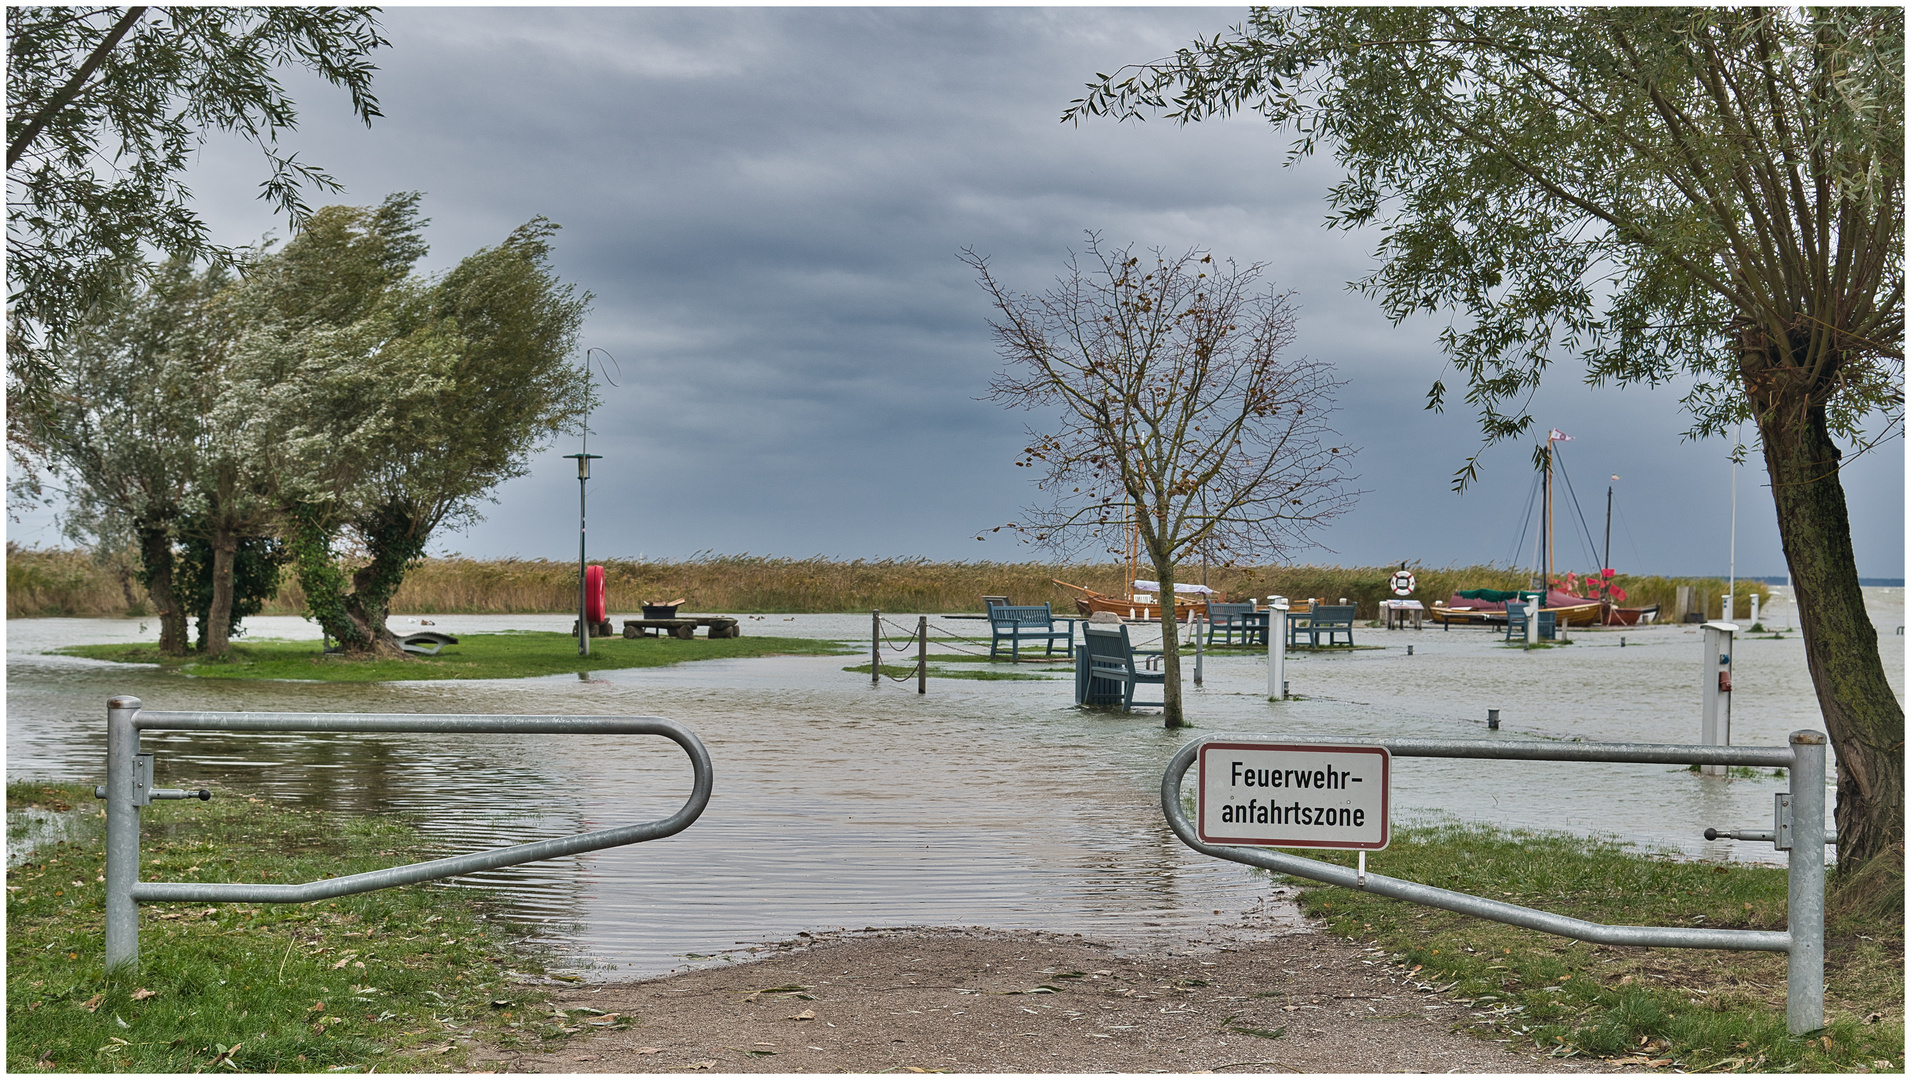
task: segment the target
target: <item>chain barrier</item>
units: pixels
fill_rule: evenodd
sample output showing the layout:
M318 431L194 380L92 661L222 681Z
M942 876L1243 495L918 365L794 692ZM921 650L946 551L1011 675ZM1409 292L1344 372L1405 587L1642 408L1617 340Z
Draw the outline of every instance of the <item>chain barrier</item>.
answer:
M926 655L928 644L933 642L941 649L966 656L988 659L994 659L994 649L984 647L982 639L969 632L958 630L939 624L928 623L925 616L917 626L905 625L879 615L872 624L873 644L879 653L884 646L893 653L906 653L914 649ZM882 671L872 658L872 678L886 678L893 682L919 681L926 676L926 658L911 665L910 673L899 676ZM899 641L890 637L891 632L905 636Z

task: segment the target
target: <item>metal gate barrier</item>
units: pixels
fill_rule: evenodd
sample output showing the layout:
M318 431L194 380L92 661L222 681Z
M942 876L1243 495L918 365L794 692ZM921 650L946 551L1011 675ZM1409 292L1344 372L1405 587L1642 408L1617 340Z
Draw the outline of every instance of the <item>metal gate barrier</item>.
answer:
M1790 794L1780 796L1772 832L1745 830L1738 835L1772 840L1779 849L1788 851L1788 929L1771 931L1606 925L1264 849L1202 843L1181 804L1182 781L1206 739L1189 742L1172 757L1162 780L1161 803L1169 825L1182 842L1197 852L1286 874L1599 944L1782 952L1788 955L1787 1027L1794 1036L1823 1028L1824 958L1826 736L1814 730L1793 731L1786 747L1619 743L1572 743L1394 738L1338 739L1231 734L1213 739L1384 747L1393 756L1555 761L1758 766L1787 769ZM1733 833L1710 828L1707 838Z
M138 697L109 698L107 782L94 792L106 801L105 963L108 969L138 964L138 903L171 901L298 903L427 881L667 837L685 829L701 815L712 793L713 775L709 754L696 735L672 720L651 717L599 716L214 712L145 712ZM674 741L688 754L693 770L693 788L685 804L670 816L652 821L300 884L139 882L140 808L155 799L210 798L210 792L153 788L153 755L138 751L142 730L541 734L657 735Z

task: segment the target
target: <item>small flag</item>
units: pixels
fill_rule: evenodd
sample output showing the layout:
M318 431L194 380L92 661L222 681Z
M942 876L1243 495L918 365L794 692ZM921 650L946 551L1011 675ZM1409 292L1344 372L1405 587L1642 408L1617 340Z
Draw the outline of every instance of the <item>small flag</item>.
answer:
M1573 437L1565 434L1557 429L1550 429L1549 434L1548 441L1573 441Z

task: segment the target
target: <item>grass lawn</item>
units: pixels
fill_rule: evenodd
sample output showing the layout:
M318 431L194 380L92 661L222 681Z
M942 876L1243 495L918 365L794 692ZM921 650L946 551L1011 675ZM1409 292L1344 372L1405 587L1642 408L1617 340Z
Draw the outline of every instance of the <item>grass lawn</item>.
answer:
M1782 954L1599 946L1344 889L1301 882L1303 909L1337 935L1375 944L1422 981L1449 989L1471 1007L1460 1023L1485 1037L1529 1045L1558 1056L1581 1056L1684 1071L1904 1071L1904 943L1902 866L1844 898L1834 889L1827 931L1826 1029L1798 1038L1785 1030L1786 959ZM1392 846L1368 857L1373 872L1610 924L1785 929L1787 885L1783 868L1684 861L1574 836L1449 825L1395 830ZM1352 853L1328 852L1322 860L1353 864Z
M323 653L320 641L235 641L228 658L218 661L162 657L151 643L68 646L56 653L117 662L154 664L173 672L203 678L264 679L359 682L447 679L506 679L673 664L687 661L777 655L847 655L857 650L827 640L767 637L681 640L667 637L628 639L616 637L592 639L590 658L577 656L577 638L561 632L516 631L490 634L466 634L434 656L411 656L405 659L357 660Z
M468 1051L471 1042L545 1049L592 1025L628 1025L630 1018L555 1013L547 992L524 982L543 972L543 961L508 926L484 917L472 891L417 885L304 904L142 904L139 971L109 978L103 968L103 825L89 786L12 783L6 789L11 830L17 810L79 813L67 840L45 843L7 871L6 1060L8 1072L368 1071L436 1071L484 1066ZM298 882L412 862L420 857L418 834L389 816L356 817L298 810L218 790L211 802L162 802L143 809L142 879Z

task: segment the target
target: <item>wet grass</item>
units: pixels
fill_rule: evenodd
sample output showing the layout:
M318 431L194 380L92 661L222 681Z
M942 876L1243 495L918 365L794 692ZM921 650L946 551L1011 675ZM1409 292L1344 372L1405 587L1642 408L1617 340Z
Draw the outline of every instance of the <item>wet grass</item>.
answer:
M673 638L593 638L590 658L577 656L577 638L563 633L523 631L492 634L466 634L434 656L414 656L404 659L356 660L322 652L321 643L262 640L236 643L224 661L161 657L152 644L71 646L56 650L59 654L125 663L153 664L180 674L204 678L301 680L335 682L371 682L448 679L512 679L627 668L661 666L698 660L785 655L842 655L856 650L826 640L766 637L680 640Z
M536 985L546 962L511 926L487 917L470 890L412 886L299 905L156 904L141 906L140 968L109 975L103 968L103 827L89 786L12 783L6 788L10 821L28 808L78 815L82 827L35 850L7 872L7 1068L9 1072L441 1071L482 1066L479 1045L548 1050L588 1021L556 1014ZM144 810L142 879L295 882L413 862L421 854L419 834L389 816L355 817L296 810L219 789L210 803L159 802Z
M1900 878L1895 919L1835 915L1828 926L1826 1029L1799 1038L1788 1035L1784 1024L1785 958L1779 954L1598 946L1343 889L1302 883L1302 907L1335 934L1381 946L1420 980L1447 989L1472 1008L1469 1027L1481 1036L1531 1046L1555 1056L1601 1058L1685 1071L1900 1071L1904 1068L1904 930ZM1396 829L1391 847L1367 859L1373 872L1610 924L1695 926L1772 930L1785 928L1787 877L1781 868L1685 861L1582 837L1456 825ZM1325 853L1323 859L1352 865L1351 853Z

